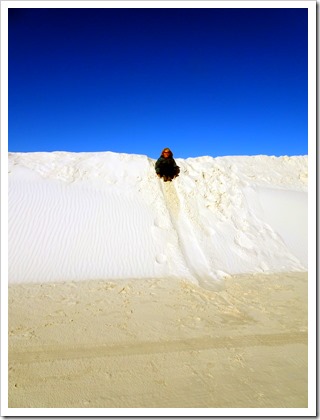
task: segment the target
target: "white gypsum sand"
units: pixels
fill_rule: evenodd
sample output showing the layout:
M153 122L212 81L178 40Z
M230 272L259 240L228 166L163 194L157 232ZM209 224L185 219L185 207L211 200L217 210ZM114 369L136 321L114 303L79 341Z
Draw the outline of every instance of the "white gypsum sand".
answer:
M181 169L181 175L171 183L164 183L155 176L154 165L155 161L144 156L112 153L17 153L9 154L9 283L139 278L182 278L209 288L215 287L226 274L302 271L307 270L307 157L223 157L219 158L205 157L176 160Z
M110 153L9 153L9 407L307 407L307 156L273 157L267 156L175 159L181 170L180 176L171 183L164 183L155 176L153 160L145 156Z

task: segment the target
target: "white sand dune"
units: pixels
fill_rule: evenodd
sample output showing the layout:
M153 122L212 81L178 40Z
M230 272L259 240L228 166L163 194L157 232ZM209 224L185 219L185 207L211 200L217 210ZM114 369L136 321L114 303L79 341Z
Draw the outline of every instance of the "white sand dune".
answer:
M140 278L182 278L209 288L215 288L223 276L240 273L306 271L307 267L307 157L270 157L266 156L176 159L182 174L171 183L164 183L155 176L154 165L155 161L145 156L113 153L9 153L9 283Z
M222 415L245 415L242 409L256 409L256 415L276 415L259 409L279 409L276 414L284 415L296 408L302 416L309 407L308 384L307 157L203 157L177 160L182 174L171 183L164 183L155 176L154 161L145 156L110 153L9 153L9 358L8 407L11 415L69 415L71 407L79 415L97 415L96 409L103 409L102 415L177 415L175 409L184 408L183 415L217 415L216 409L228 409Z

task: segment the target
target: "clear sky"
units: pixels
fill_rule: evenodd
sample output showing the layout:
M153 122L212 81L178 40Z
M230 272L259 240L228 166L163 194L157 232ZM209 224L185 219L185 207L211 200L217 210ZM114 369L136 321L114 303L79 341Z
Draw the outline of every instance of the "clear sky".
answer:
M108 151L143 154L156 159L164 147L171 147L175 158L234 155L306 155L308 151L308 38L308 9L209 8L141 9L77 9L36 9L9 9L9 152L59 151L88 152Z

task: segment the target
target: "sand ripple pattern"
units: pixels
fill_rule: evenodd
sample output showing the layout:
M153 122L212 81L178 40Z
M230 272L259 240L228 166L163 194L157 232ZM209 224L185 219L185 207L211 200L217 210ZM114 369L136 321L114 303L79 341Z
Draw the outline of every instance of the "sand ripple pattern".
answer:
M131 191L123 193L114 188L104 191L91 186L84 187L77 184L66 185L58 181L39 179L30 183L22 179L10 185L9 240L10 268L9 276L15 282L32 282L70 280L139 277L143 277L147 274L154 276L156 263L153 256L157 253L151 235L144 235L138 229L144 224L152 225L153 221L141 200ZM141 253L142 240L145 252ZM145 260L154 262L152 264L145 264Z

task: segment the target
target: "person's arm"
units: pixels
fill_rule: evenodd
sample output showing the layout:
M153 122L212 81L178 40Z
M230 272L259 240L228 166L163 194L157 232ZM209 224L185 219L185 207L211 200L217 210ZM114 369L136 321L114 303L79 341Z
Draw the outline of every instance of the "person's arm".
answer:
M159 174L160 172L160 166L161 158L159 158L156 162L155 167L156 173Z

